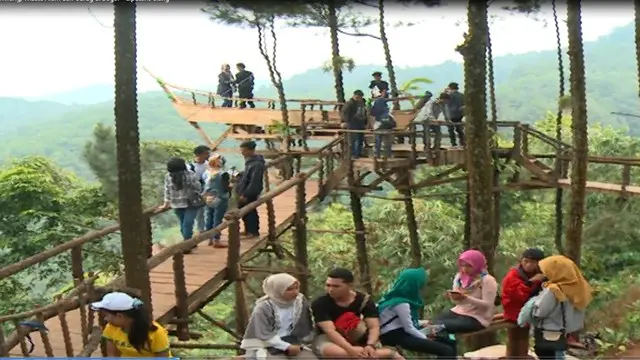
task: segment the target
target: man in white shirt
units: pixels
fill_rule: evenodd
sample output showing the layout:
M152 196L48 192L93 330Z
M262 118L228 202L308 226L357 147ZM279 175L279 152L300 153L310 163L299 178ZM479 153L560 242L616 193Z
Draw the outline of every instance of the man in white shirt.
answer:
M437 120L444 111L444 119L448 121L448 117L446 113L445 108L450 98L450 94L442 92L436 99L430 99L422 108L413 121L419 124L422 124L427 121L432 121ZM429 131L435 131L439 130L439 126L435 125L431 125Z
M194 172L204 188L204 180L203 176L207 168L207 160L210 155L210 148L204 145L198 145L194 150L194 161L188 165L188 170ZM197 228L199 232L204 232L205 229L204 212L205 207L201 207L198 212L196 219Z

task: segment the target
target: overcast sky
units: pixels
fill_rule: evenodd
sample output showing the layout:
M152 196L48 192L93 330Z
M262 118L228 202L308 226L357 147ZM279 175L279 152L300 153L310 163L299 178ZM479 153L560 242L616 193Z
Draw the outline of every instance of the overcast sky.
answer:
M2 51L0 71L0 96L23 97L45 96L97 84L113 83L113 6L95 2L85 4L37 6L24 2L19 4L1 3L0 8L0 43ZM213 23L200 10L196 2L180 6L160 1L138 5L138 62L168 82L188 87L214 83L221 64L243 62L260 78L267 79L265 66L256 48L256 30L227 27ZM433 9L393 5L387 12L388 22L421 22L413 27L388 27L394 64L398 67L432 65L448 60L461 61L461 57L454 50L465 30L465 8L450 6ZM491 26L495 56L556 48L553 23L549 8L545 9L538 21L502 11L491 12L495 17ZM295 29L283 28L278 31L279 40L278 55L279 68L285 78L319 66L330 58L330 44L327 33L322 29ZM586 5L583 11L583 31L585 41L593 40L633 21L633 6L617 3L612 7ZM381 44L375 39L340 36L341 54L354 58L356 64L384 64ZM147 74L139 73L139 90L154 90L158 87ZM559 10L563 20L567 9L563 6ZM563 21L561 28L566 39L566 26Z

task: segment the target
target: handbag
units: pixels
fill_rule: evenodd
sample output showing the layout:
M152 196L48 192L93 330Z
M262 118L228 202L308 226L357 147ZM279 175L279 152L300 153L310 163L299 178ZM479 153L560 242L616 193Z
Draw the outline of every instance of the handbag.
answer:
M564 302L560 302L562 318L562 329L558 331L551 331L536 327L534 330L535 347L538 351L545 352L565 351L568 348L567 343L566 328L565 309Z
M349 331L344 334L345 338L353 345L357 345L360 344L364 336L367 334L368 330L365 324L360 315L360 320L355 328ZM366 294L359 309L359 314L361 314L370 298L369 294Z
M205 201L203 198L203 196L189 185L188 185L186 189L188 193L186 200L189 208L200 208L204 206L205 206Z

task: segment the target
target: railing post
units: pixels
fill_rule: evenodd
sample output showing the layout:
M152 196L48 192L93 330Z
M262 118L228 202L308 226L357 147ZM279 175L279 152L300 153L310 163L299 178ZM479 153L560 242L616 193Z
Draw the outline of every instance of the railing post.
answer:
M153 255L153 238L152 223L151 216L150 214L146 216L145 215L143 225L144 227L143 232L146 236L145 235L146 239L147 254L147 258L151 258Z
M318 160L321 165L318 175L318 196L322 197L322 190L324 185L325 171L325 160L324 151L321 151L318 156Z
M248 310L246 305L244 293L244 287L240 264L240 235L239 218L237 212L233 212L225 215L225 220L229 222L228 235L227 268L227 275L229 280L234 281L235 289L235 300L237 333L241 335L245 333L249 318Z
M307 219L306 208L306 180L299 183L296 188L296 206L295 223L296 235L295 248L296 264L299 271L304 274L300 276L300 289L303 294L308 295L308 271L307 235L306 226Z
M173 257L174 287L175 285L176 315L176 319L175 319L177 330L177 336L179 340L186 341L190 339L188 324L188 307L187 300L188 294L186 286L186 281L184 267L184 254L181 252L177 252Z
M622 175L622 186L621 184L622 196L624 199L628 198L627 188L630 184L630 165L626 164L624 166L623 164Z
M525 130L522 135L522 151L524 156L528 156L529 152L529 146L530 140L529 133L529 129L528 125L525 125Z
M5 334L4 333L3 327L4 323L0 323L0 357L8 357L9 355L9 349L6 348Z
M275 209L274 205L273 200L268 200L266 203L267 212L268 232L268 243L275 243L277 239L276 238L276 226ZM263 178L265 191L268 192L270 191L270 181L268 171L264 171Z
M514 138L513 153L512 155L518 156L522 156L522 127L519 125L514 127Z
M417 154L416 155L417 147L417 143L416 145L417 140L416 133L416 125L415 123L411 123L410 128L409 140L411 149L410 162L411 168L415 168L416 164L416 160Z
M434 145L433 147L435 152L435 156L433 157L434 161L434 165L438 166L440 165L442 152L441 150L442 142L442 134L441 127L439 124L433 129L435 130Z

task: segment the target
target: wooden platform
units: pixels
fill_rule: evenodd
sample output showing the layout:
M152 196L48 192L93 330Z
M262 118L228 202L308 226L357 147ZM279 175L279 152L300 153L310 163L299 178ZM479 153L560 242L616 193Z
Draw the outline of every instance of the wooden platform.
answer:
M180 116L184 119L191 122L211 122L238 125L246 125L267 126L282 121L281 109L256 108L254 109L247 108L243 109L235 108L212 107L207 104L196 104L179 100L172 102L172 104ZM319 123L326 122L330 124L340 124L341 120L339 111L329 110L306 110L304 114L304 119L306 123L313 123L312 127L316 129L321 127ZM394 118L398 124L398 128L406 128L415 115L412 110L400 110L392 112ZM302 123L302 110L294 108L301 106L298 104L289 104L288 116L290 125L299 127Z
M203 243L193 253L185 256L185 268L187 289L190 294L202 287L208 281L224 271L226 264L227 249L215 249ZM155 268L150 274L154 315L156 319L163 316L175 306L175 299L172 263L171 258ZM276 215L276 223L280 224L295 213L295 187L276 197L274 204ZM266 206L258 207L260 217L261 235L260 240L243 240L241 252L245 257L259 249L266 242L267 226ZM46 322L53 349L54 357L65 357L66 355L59 318L55 317ZM81 351L82 347L80 314L79 309L65 313L72 335L72 341L75 355ZM32 333L35 349L32 355L34 357L46 356L39 333ZM309 199L319 191L317 181L308 180L306 184L307 198ZM22 357L19 346L15 346L10 352L11 356ZM226 242L226 235L224 231L221 238ZM99 350L93 355L99 357Z

